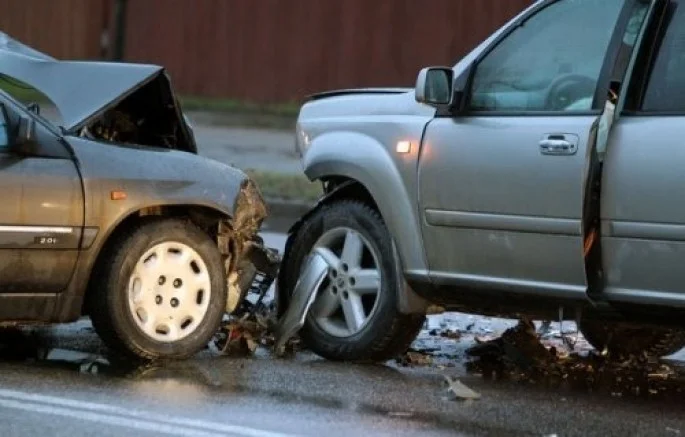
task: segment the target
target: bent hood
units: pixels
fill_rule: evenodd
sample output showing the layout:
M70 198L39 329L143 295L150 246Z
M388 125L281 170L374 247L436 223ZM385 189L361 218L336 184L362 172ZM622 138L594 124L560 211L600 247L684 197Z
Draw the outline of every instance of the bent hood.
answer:
M0 73L25 83L39 90L53 102L62 117L62 126L67 133L74 133L104 112L144 85L156 79L160 81L160 89L166 100L173 103L180 122L188 135L190 131L177 103L169 80L163 67L155 65L86 61L60 61L23 44L0 32ZM188 139L190 144L194 143L191 135Z

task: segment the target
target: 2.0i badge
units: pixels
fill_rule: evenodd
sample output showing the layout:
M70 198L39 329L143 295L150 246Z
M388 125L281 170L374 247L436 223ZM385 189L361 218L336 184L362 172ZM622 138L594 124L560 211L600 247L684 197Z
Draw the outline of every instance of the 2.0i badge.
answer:
M36 236L34 239L34 244L45 245L55 245L59 243L58 237L50 236Z

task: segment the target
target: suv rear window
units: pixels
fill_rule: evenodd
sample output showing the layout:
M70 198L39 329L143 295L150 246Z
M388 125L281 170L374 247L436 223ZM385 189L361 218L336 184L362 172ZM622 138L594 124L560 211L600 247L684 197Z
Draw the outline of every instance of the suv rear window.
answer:
M682 1L671 4L674 8L672 15L658 53L656 57L642 103L642 112L685 112L685 9Z

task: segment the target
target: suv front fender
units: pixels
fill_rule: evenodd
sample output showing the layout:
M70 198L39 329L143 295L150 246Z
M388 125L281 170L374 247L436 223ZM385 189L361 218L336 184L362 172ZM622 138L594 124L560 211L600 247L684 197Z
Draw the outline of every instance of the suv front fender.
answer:
M416 178L416 156L407 156L407 161L401 156L393 158L382 144L368 135L350 132L336 132L321 135L314 139L307 149L303 159L305 175L311 180L337 176L355 180L365 187L375 202L384 221L397 246L401 261L405 269L411 271L427 271L427 267L417 213L416 193L407 191L406 178Z

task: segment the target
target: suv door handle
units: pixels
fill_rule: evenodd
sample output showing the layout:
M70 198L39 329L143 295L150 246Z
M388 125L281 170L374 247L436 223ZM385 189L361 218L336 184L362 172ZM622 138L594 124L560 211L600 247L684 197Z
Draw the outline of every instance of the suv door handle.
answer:
M557 134L555 135L548 135L540 141L539 146L542 154L547 155L572 155L576 153L577 147L577 141L575 136L567 135L561 135Z

